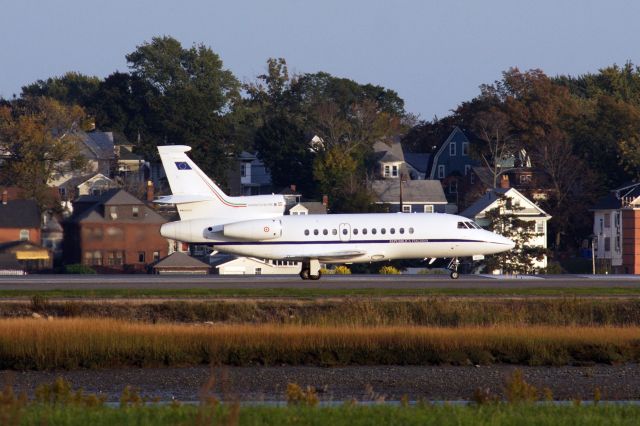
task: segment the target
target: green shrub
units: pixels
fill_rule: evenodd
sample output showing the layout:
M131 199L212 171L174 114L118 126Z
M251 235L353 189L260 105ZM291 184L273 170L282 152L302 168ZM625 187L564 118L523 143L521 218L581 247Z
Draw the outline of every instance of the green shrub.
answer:
M396 268L392 266L386 265L379 269L378 273L380 274L389 275L396 274L400 274L400 271Z
M96 271L90 267L86 265L80 264L71 264L65 266L65 273L70 274L96 274Z
M335 274L344 275L349 275L351 274L351 270L345 265L339 265L335 267L334 272Z

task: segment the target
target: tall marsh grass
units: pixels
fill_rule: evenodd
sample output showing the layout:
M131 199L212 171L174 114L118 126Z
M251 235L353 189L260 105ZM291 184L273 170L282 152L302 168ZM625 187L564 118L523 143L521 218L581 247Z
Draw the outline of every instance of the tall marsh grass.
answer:
M202 322L209 321L236 324L248 323L252 324L267 323L301 325L325 325L374 326L401 325L450 327L469 326L519 325L592 326L640 326L640 299L594 298L471 298L429 297L410 299L349 298L309 300L219 300L171 301L155 303L142 300L89 302L79 301L32 300L31 304L17 302L0 304L0 317L11 317L28 315L33 312L61 317L77 317L88 316L152 322Z
M26 319L0 320L0 368L9 369L93 368L119 366L194 365L199 364L244 365L254 364L265 365L422 365L447 363L457 365L503 363L530 365L554 365L640 361L640 327L581 327L513 326L448 328L407 326L311 326L289 325L228 325L206 326L137 323L107 319L78 318L49 321Z

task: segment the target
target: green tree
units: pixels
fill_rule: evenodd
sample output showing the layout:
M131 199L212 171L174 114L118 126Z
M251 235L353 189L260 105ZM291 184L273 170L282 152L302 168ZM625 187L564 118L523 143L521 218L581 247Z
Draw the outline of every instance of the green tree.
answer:
M80 105L88 111L95 101L101 80L97 77L93 76L88 76L74 72L69 72L60 77L52 77L45 80L40 80L27 86L22 87L21 97L25 98L32 97L49 97L67 105Z
M146 120L148 131L148 139L144 141L143 151L148 155L154 155L156 146L163 143L185 144L193 147L194 160L203 165L205 170L218 180L224 180L229 162L237 150L232 136L229 117L239 98L240 84L230 71L224 69L221 59L209 47L199 44L185 50L176 39L167 36L153 38L151 42L142 44L133 52L126 56L132 70L132 75L144 81L151 89L144 94L149 110Z
M11 107L0 107L0 151L7 154L0 170L0 184L5 185L14 185L23 189L27 197L35 199L42 209L56 208L50 189L47 185L48 181L58 175L83 168L86 162L77 142L78 132L84 119L84 111L78 106L66 106L50 98L38 97L23 99L15 102Z
M487 271L500 270L504 273L532 273L537 272L534 266L536 260L542 260L547 251L543 247L531 246L532 239L541 236L535 232L535 221L523 219L518 213L525 208L513 205L510 198L502 194L497 194L498 203L496 207L486 212L485 217L489 222L487 229L511 239L515 243L515 247L509 251L493 255L487 256L485 263Z

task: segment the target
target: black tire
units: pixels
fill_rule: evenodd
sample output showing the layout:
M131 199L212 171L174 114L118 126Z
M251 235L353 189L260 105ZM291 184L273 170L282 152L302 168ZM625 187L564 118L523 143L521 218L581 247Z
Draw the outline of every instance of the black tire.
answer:
M454 280L459 278L459 273L456 271L452 271L450 274L451 279L455 279Z
M309 279L314 280L318 280L320 279L322 274L321 273L319 270L317 275L309 275Z
M308 269L302 269L300 273L300 277L304 280L306 280L310 279L310 270Z

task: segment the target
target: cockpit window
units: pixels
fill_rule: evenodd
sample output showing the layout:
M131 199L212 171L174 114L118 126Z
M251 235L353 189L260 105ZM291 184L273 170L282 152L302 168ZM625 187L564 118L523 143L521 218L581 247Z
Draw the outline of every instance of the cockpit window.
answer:
M470 227L477 229L482 229L478 224L472 221L467 223Z
M459 229L468 229L469 227L463 222L458 222L457 227Z

